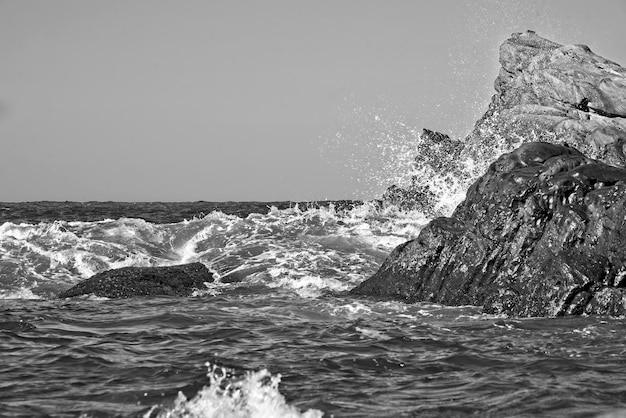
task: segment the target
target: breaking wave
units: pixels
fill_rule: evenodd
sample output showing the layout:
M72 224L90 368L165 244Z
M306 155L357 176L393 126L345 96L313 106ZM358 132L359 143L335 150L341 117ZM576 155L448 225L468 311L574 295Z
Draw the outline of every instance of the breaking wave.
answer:
M192 399L188 399L184 394L180 392L172 408L157 413L156 418L215 418L222 417L245 418L280 417L289 418L320 418L324 415L322 411L312 409L302 412L296 407L288 403L278 389L281 379L280 374L272 375L268 370L250 371L240 376L235 375L233 370L207 363L209 384L201 389ZM154 407L143 417L152 418L159 407Z
M244 284L256 284L293 291L303 296L316 296L322 292L347 290L374 271L391 249L418 233L427 220L422 214L401 211L391 207L383 208L375 202L367 202L347 210L339 209L332 205L325 207L293 207L281 210L271 206L266 214L252 213L244 218L215 211L204 216L170 224L157 224L134 218L111 219L94 222L70 221L41 222L37 224L6 222L0 226L0 268L1 298L47 298L85 278L104 270L129 266L164 266L192 262L202 262L213 271L218 280L209 291L219 291L220 287Z

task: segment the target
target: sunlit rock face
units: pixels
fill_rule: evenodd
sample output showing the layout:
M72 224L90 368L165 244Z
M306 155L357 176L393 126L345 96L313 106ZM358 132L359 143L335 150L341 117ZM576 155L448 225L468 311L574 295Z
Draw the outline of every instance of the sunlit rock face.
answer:
M462 178L464 174L459 159L463 146L462 142L451 138L445 134L425 129L420 136L420 141L417 147L413 170L415 171L409 184L402 187L393 185L386 190L382 197L383 204L393 205L403 210L417 210L428 216L432 216L438 213L437 204L441 197L438 192L443 187L454 187L453 181ZM443 184L437 186L433 181L433 177L437 177Z
M477 123L466 141L466 151L476 158L489 152L489 147L503 143L516 145L530 141L543 141L555 143L567 142L590 157L615 166L626 167L626 69L593 53L586 45L561 45L542 38L533 32L514 34L500 46L500 73L494 82L497 93L493 97L487 112Z
M486 174L471 186L463 203L459 205L451 217L440 217L429 223L415 239L397 247L375 275L353 290L354 294L399 298L410 302L427 301L450 305L483 305L486 312L522 316L556 316L570 314L626 314L626 178L626 170L608 165L589 158L575 149L567 146L539 142L525 144L513 152L502 156L490 166Z
M452 145L449 150L435 147L429 156L425 146L416 159L417 166L436 167L442 175L466 180L471 184L464 200L449 217L437 217L423 229L418 238L398 246L375 275L353 290L354 294L396 298L411 301L430 301L450 305L483 305L485 312L522 316L553 316L575 314L626 314L626 169L626 69L593 53L587 46L563 46L528 32L513 35L500 48L501 71L495 82L496 90L488 109L459 149ZM389 189L385 197L389 201L403 197L409 206L412 190L426 211L436 206L436 201L422 185L427 180L416 178L412 187L403 190ZM432 143L453 143L444 134L424 135Z
M474 128L464 141L453 139L444 134L425 129L416 148L409 184L391 186L382 198L383 202L405 209L417 209L430 216L449 215L462 198L464 191L485 171L486 167L503 153L509 152L524 143L538 141L570 144L590 157L615 166L626 167L626 69L593 53L587 46L564 46L545 39L530 31L512 35L500 48L501 71L495 82L496 93L492 98L487 111L476 123Z

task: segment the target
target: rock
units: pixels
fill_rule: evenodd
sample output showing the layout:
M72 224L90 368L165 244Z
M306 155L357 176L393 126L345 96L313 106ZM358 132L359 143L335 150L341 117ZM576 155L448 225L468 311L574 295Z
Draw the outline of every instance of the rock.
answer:
M451 216L436 218L423 229L417 238L398 246L385 261L376 274L352 290L352 294L401 299L411 302L427 301L450 305L482 305L485 312L518 316L554 316L578 314L626 314L626 302L626 169L611 166L588 157L573 147L542 142L523 144L513 152L502 155L468 190L466 200L459 205Z
M8 331L17 332L32 331L36 329L36 328L33 324L22 320L17 321L0 321L0 331Z
M418 176L409 189L391 189L387 194L410 200L409 190L421 201L434 190L423 188L440 177L439 190L453 176L464 189L469 187L466 198L449 217L439 217L430 222L416 239L397 246L375 275L353 290L353 294L397 298L409 301L430 301L450 305L482 305L485 312L522 316L549 316L587 314L626 315L626 228L624 216L626 197L626 69L595 54L585 45L561 45L529 32L512 34L500 47L501 70L494 84L496 91L486 112L460 147L429 155L426 148L419 150L416 162ZM445 135L426 133L431 146L448 141ZM428 203L435 215L451 213L436 210L436 203Z
M418 210L426 214L431 214L433 210L434 204L436 197L430 189L428 185L422 185L414 181L409 185L403 188L396 185L390 186L384 193L382 197L383 206L387 207L391 205L395 206L404 211Z
M140 296L153 296L157 295L176 296L191 296L194 291L205 289L205 283L209 283L214 281L213 275L203 263L192 263L183 265L159 267L127 267L105 271L94 275L58 295L59 298L65 298L91 294L101 297L114 298L126 298Z
M500 46L500 72L494 83L497 93L493 97L487 112L477 123L466 141L465 151L476 161L487 160L492 161L494 150L510 149L525 142L542 141L557 143L567 142L590 157L615 166L626 167L626 69L593 53L586 45L561 45L543 38L531 31L514 34Z
M462 142L452 139L446 134L424 129L421 135L412 169L413 175L409 184L402 187L395 185L390 186L382 196L383 205L393 205L403 210L418 210L427 215L433 215L437 213L436 204L438 197L427 180L436 176L441 179L441 173L446 173L452 177L462 177L462 171L458 161L459 155L463 147Z
M558 144L567 143L580 150L589 157L617 167L626 167L626 69L593 53L586 45L561 45L538 36L535 32L515 33L500 46L500 72L494 83L496 91L486 112L476 123L472 131L464 141L454 140L443 134L427 130L422 133L413 166L407 168L406 184L392 186L382 198L383 202L397 206L405 210L418 210L429 216L446 216L451 213L465 191L500 154L512 151L524 143L541 141Z

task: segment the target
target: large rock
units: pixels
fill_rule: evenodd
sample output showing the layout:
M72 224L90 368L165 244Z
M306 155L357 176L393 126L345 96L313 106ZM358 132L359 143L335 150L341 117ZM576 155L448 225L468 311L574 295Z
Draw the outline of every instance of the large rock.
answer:
M523 143L541 141L559 144L566 142L580 150L588 156L611 165L626 167L626 69L595 54L585 45L561 45L542 38L532 31L514 34L501 45L500 52L501 71L495 82L496 93L493 97L486 113L477 121L473 130L464 141L452 139L446 135L426 130L420 136L413 166L407 167L409 183L390 187L382 198L384 203L395 205L403 209L417 209L430 216L441 216L451 213L463 192L485 171L486 167L503 153L511 151Z
M397 298L411 302L428 301L450 305L483 305L486 312L523 316L553 316L584 313L623 315L626 310L626 170L610 166L587 157L572 147L541 142L523 145L513 152L502 156L468 190L466 200L459 205L450 218L436 218L422 230L418 237L397 247L375 275L353 290L353 294Z
M159 267L127 267L105 271L97 274L79 283L73 287L59 294L58 298L65 298L92 294L99 297L116 298L126 298L130 297L162 295L171 296L190 296L197 290L206 289L205 283L209 283L214 281L213 275L203 263L192 263L183 265Z
M586 45L561 45L543 38L531 31L514 34L500 46L500 73L495 82L496 93L493 97L487 112L477 123L466 141L466 151L476 161L487 159L492 161L494 151L510 150L524 142L543 141L554 143L567 142L590 157L615 166L626 167L626 69L593 53Z
M455 177L457 187L469 187L466 197L450 217L438 217L424 228L418 238L397 247L374 276L352 291L356 294L398 298L410 301L431 301L451 305L483 305L486 312L525 316L544 316L589 313L626 314L625 220L626 140L626 69L597 55L584 45L565 46L542 38L532 31L512 35L500 48L501 71L495 82L496 91L486 112L463 143L462 151L450 153L454 158L440 170L427 161L420 166L435 168L416 172L427 174L415 180L414 190L424 190L423 184L433 184L433 179ZM389 196L411 197L393 189ZM424 194L413 194L423 201Z

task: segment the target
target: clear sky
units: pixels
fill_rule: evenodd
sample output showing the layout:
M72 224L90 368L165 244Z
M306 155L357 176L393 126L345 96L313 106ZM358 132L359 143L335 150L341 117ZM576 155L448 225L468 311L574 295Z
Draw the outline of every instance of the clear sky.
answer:
M179 201L198 200L303 200L377 197L402 167L398 154L408 155L412 138L424 127L463 137L487 107L498 70L498 47L511 33L532 29L540 35L563 44L588 44L594 52L626 66L626 0L476 1L322 0L187 1L137 0L0 0L0 201L61 200Z

